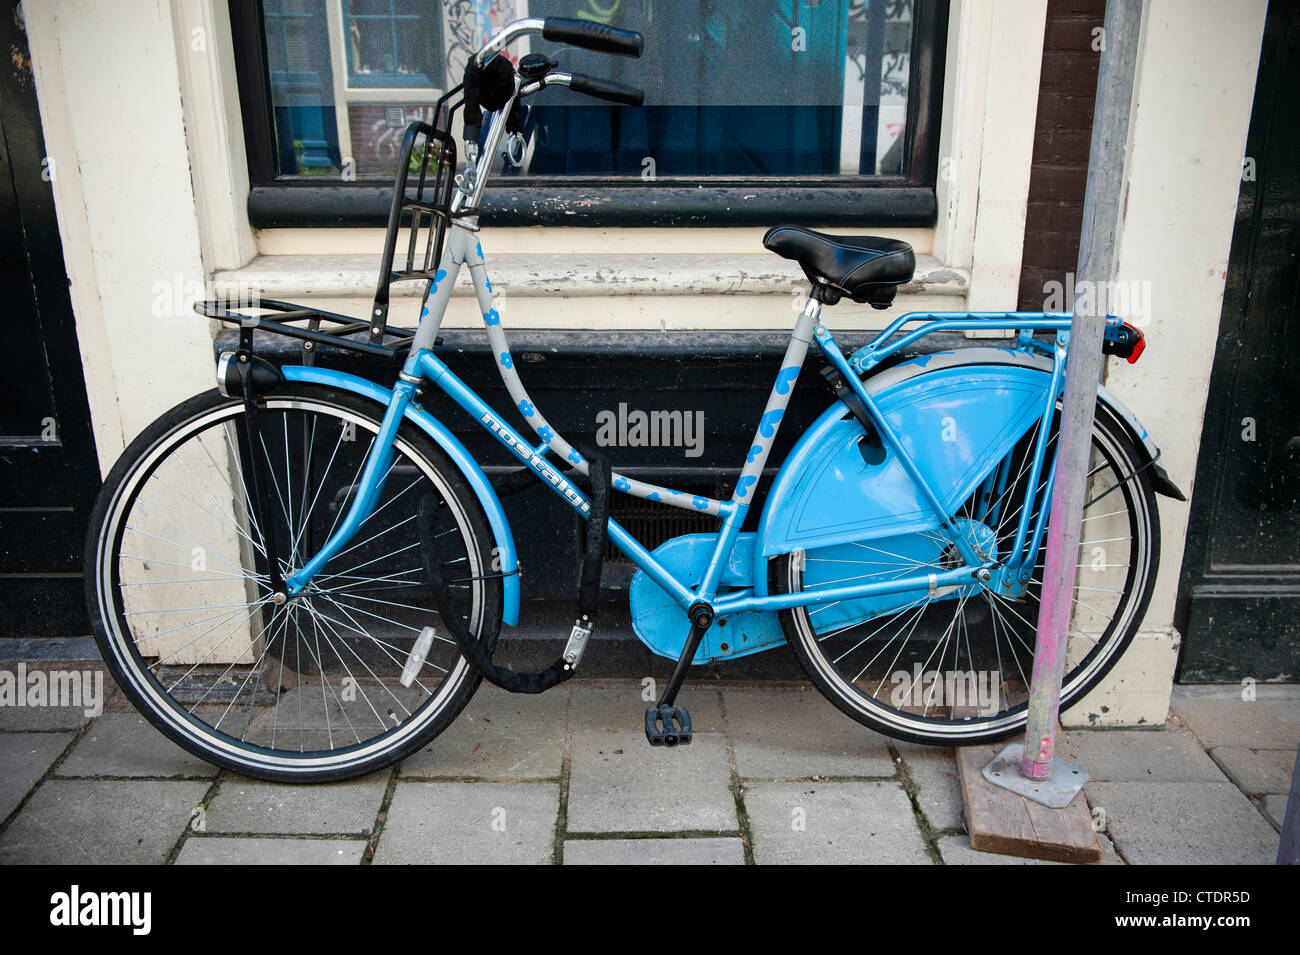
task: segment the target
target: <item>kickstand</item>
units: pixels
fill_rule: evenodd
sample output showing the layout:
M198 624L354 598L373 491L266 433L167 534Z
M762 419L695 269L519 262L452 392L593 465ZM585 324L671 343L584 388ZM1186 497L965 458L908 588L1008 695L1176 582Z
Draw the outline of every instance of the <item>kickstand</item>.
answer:
M712 608L705 604L701 603L692 606L689 612L691 623L690 633L667 686L655 706L647 709L645 715L645 734L650 745L671 747L690 744L693 736L691 718L687 708L673 705L704 635L712 624L713 618Z

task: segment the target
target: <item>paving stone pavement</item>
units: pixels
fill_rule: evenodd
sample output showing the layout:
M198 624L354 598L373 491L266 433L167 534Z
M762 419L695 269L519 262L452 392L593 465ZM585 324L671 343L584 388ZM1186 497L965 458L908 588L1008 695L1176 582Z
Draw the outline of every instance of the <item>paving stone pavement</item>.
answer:
M1150 782L1090 784L1087 789L1091 806L1104 810L1105 830L1122 850L1126 860L1136 864L1272 864L1276 857L1279 834L1242 792L1226 780L1222 783Z
M558 778L562 769L568 696L564 692L529 696L516 695L485 683L449 728L419 752L403 761L401 776L422 778L465 777L520 780Z
M663 838L566 840L564 848L564 865L602 865L619 864L642 865L743 865L745 861L744 845L740 838Z
M695 720L695 743L673 750L648 748L641 731L645 690L638 680L573 681L543 696L512 696L485 685L450 730L395 767L352 781L320 786L276 785L217 770L168 742L110 692L97 718L66 710L0 708L0 863L353 864L462 863L554 864L744 864L823 863L993 865L1030 862L970 849L951 750L892 741L847 719L804 683L696 680L682 695ZM1082 763L1092 776L1085 793L1099 824L1104 864L1273 862L1300 734L1300 688L1264 687L1254 702L1240 700L1241 687L1178 688L1166 729L1070 731L1062 736L1061 754Z
M747 812L752 824L754 857L759 864L897 864L902 863L921 864L933 861L919 829L908 794L893 782L760 782L747 783L744 794Z
M547 783L474 783L403 781L398 783L373 860L377 864L544 864L551 861L556 843L559 786Z
M188 838L175 860L176 865L269 865L292 864L327 865L359 865L367 845L365 840L268 838L210 836Z
M223 781L206 806L205 828L207 832L315 835L332 834L354 834L369 835L374 829L387 786L387 774L377 773L345 782L298 786L256 781L235 777Z
M55 775L75 777L99 776L122 777L211 777L217 775L217 768L190 754L166 738L142 717L135 713L104 713L82 734L73 750L59 765Z
M1244 747L1219 747L1212 750L1210 754L1226 775L1246 794L1254 796L1285 793L1289 791L1295 754L1282 750L1254 750Z
M0 765L5 768L0 774L0 818L9 816L63 751L74 737L72 733L1 733L0 738Z
M642 732L582 731L573 734L567 822L568 831L597 833L698 831L737 833L738 823L727 756L727 744L723 734L695 732L692 745L675 748L649 748Z
M0 864L103 864L164 862L185 831L209 786L205 782L181 781L68 780L50 779L41 784L0 836Z
M1263 802L1263 810L1265 815L1280 832L1287 807L1288 797L1280 794L1271 794L1264 797Z
M725 689L723 695L729 731L733 741L737 771L742 778L804 778L814 776L893 777L897 773L885 737L845 717L807 683L791 683L774 687Z

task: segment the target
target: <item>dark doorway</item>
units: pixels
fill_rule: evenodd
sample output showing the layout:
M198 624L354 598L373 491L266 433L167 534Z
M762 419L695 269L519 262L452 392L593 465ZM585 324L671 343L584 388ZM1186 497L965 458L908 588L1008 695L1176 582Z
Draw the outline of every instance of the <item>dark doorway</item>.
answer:
M1300 5L1274 2L1269 5L1229 263L1225 297L1208 398L1179 595L1177 626L1185 636L1178 675L1182 682L1237 681L1248 677L1263 681L1296 681L1300 656L1300 320L1300 97Z
M3 371L0 375L0 636L79 635L89 633L81 582L81 552L87 518L100 482L76 334L53 199L51 177L58 174L46 158L26 37L13 4L0 11L0 40L6 53L0 84L0 294L5 305Z

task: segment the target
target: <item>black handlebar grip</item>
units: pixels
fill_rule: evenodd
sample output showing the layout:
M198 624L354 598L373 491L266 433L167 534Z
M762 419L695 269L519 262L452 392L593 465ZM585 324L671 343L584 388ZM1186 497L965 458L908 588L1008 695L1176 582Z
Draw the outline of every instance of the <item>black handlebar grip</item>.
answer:
M638 107L643 104L644 92L640 89L616 82L575 73L572 76L569 88L574 91L612 102Z
M596 22L567 18L549 17L544 20L542 35L544 39L568 44L595 51L639 58L643 48L643 38L640 33L618 29Z

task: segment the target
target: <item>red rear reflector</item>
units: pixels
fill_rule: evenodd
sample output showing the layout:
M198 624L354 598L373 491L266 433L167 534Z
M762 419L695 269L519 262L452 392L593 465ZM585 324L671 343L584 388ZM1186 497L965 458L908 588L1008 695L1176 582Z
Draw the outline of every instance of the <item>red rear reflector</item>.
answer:
M1132 348L1132 352L1126 359L1129 364L1135 363L1144 351L1145 345L1145 341L1143 333L1136 327L1128 323L1124 323L1124 327L1128 329L1135 336L1136 340Z

